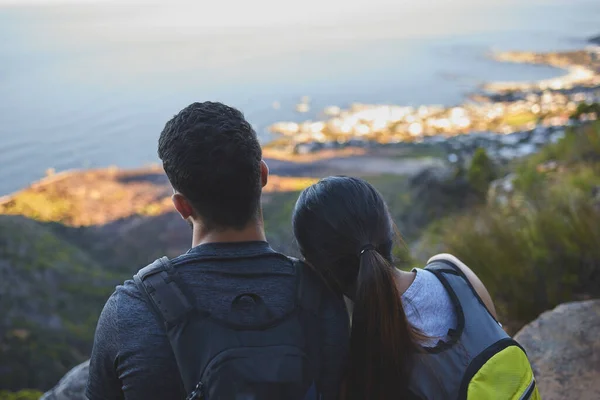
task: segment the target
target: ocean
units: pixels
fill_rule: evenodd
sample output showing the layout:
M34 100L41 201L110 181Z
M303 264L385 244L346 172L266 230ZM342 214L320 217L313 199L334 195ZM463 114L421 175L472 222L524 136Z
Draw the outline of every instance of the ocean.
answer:
M240 108L256 128L262 143L272 139L266 128L272 123L284 120L299 121L318 118L324 107L331 105L346 106L354 102L406 104L457 104L484 81L546 79L564 72L553 67L499 63L488 58L491 51L506 50L546 51L582 48L586 38L600 33L600 2L593 0L506 0L493 2L470 0L437 0L421 1L361 0L333 3L326 0L291 3L290 9L278 2L220 2L220 8L202 0L195 2L83 1L62 3L0 0L0 195L11 193L44 176L47 169L60 170L111 166L135 167L157 162L156 141L167 119L193 101L218 100ZM302 96L311 97L311 110L303 115L294 109Z

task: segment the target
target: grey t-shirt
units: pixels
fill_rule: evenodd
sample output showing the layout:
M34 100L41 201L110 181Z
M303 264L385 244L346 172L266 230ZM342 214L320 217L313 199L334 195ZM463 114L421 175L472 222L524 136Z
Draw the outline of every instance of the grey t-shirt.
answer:
M132 280L128 280L123 285L119 285L108 300L99 318L90 364L90 371L86 395L90 400L111 399L184 399L186 395L166 333L144 298ZM275 253L266 242L245 242L241 243L217 243L200 245L171 261L185 285L195 297L196 304L216 315L223 314L229 310L232 301L239 293L252 292L262 297L273 314L280 315L288 311L296 296L293 264L280 257L273 257ZM348 316L342 300L331 293L330 297L321 300L321 371L317 384L326 399L336 397L347 349L349 332ZM219 260L211 257L225 257Z

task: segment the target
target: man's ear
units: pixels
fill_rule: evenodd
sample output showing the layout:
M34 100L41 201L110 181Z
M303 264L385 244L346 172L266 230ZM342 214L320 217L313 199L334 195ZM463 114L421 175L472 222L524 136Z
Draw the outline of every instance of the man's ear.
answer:
M185 220L194 215L194 210L189 202L182 194L178 193L174 193L171 198L175 208L180 215Z
M265 161L263 160L261 160L261 165L260 163L261 171L261 185L263 188L267 185L268 181L269 172L269 168Z

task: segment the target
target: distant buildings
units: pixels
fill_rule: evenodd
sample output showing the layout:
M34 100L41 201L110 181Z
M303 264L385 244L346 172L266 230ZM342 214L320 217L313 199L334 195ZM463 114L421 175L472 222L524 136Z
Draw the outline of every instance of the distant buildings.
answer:
M326 118L318 121L290 122L278 122L269 127L269 131L283 135L277 142L277 146L296 153L304 154L326 149L349 147L390 147L439 145L447 150L449 162L461 163L478 147L484 147L492 158L503 161L531 154L545 144L557 142L564 135L566 127L573 123L569 118L578 108L578 104L600 102L600 75L597 70L600 65L595 61L600 53L600 46L590 46L584 51L557 53L504 53L509 61L545 63L569 69L569 74L552 80L523 84L519 83L503 84L510 89L472 95L470 101L456 107L445 107L438 105L407 106L354 104L346 110L336 106L327 107L323 112ZM310 99L306 95L296 107L299 112L308 111ZM582 119L592 118L583 114Z
M485 132L490 135L500 134L505 145L510 145L514 139L511 133L536 130L532 143L543 143L542 133L545 128L568 125L570 116L581 102L600 102L600 86L594 89L571 90L567 93L550 91L523 94L513 101L491 101L471 102L455 107L445 108L437 105L414 107L355 104L347 110L331 107L327 109L328 119L319 121L291 122L279 122L269 127L270 131L283 135L290 146L306 143L346 142L352 139L358 139L380 143L417 142L427 138L440 137L444 140L454 136Z

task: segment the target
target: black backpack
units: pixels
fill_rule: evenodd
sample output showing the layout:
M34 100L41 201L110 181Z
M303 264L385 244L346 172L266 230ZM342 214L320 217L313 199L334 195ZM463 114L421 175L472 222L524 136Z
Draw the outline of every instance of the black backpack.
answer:
M189 399L226 400L259 400L282 399L297 400L322 398L316 393L316 383L320 366L318 313L321 299L321 285L311 284L310 280L317 278L303 262L274 253L275 257L284 257L294 265L297 286L295 306L282 316L274 318L262 298L254 293L240 293L233 301L226 319L216 318L189 299L175 269L165 256L139 271L133 279L142 293L146 295L158 318L164 325L178 365L183 384ZM250 325L240 323L239 307L243 300L246 307L250 301L252 315L261 323ZM199 263L208 258L200 258ZM245 309L244 316L248 315Z

